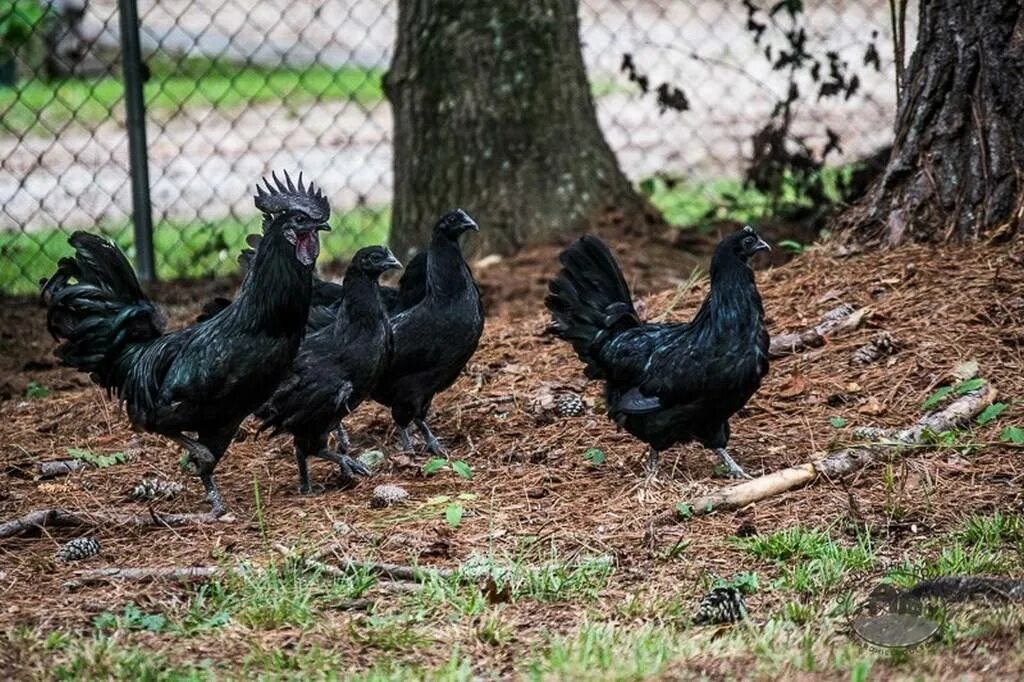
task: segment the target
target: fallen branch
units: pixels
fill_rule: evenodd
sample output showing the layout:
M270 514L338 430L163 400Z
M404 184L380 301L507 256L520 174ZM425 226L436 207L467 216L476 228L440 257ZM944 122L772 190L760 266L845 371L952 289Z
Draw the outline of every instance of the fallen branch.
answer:
M162 581L195 582L204 581L216 576L243 573L243 568L229 568L218 566L197 566L193 567L149 567L137 568L115 567L74 571L74 578L64 583L66 589L74 590L85 586L118 582L153 582Z
M78 459L66 459L60 460L38 462L36 466L36 479L43 480L66 475L87 468L89 465L85 461Z
M36 533L46 527L114 526L153 527L177 527L218 523L229 523L235 520L231 514L217 516L211 513L191 513L161 514L151 510L148 514L121 514L114 512L82 512L56 508L32 511L18 518L0 523L0 538Z
M912 426L896 432L887 440L838 450L819 460L780 470L743 483L737 484L685 503L681 503L672 511L656 516L651 523L651 529L685 520L692 516L701 515L720 510L736 509L809 484L820 476L830 479L841 478L861 469L883 456L890 456L909 446L927 445L927 434L950 430L969 421L995 400L997 391L987 383L976 391L966 394L943 408L925 415Z
M796 353L808 348L816 348L825 344L828 336L845 332L857 328L867 316L869 309L863 308L856 310L848 304L843 304L826 313L818 324L811 328L800 332L787 333L774 336L770 339L769 358L777 358Z
M325 548L304 559L308 564L320 566L348 575L357 570L362 570L397 581L418 582L424 582L431 579L448 579L458 573L449 569L433 568L422 568L410 566L385 563L357 561L342 558L338 558L338 566L328 565L322 561L327 555L333 555L338 548L337 544L332 544ZM287 553L287 549L278 544L275 548L278 552Z

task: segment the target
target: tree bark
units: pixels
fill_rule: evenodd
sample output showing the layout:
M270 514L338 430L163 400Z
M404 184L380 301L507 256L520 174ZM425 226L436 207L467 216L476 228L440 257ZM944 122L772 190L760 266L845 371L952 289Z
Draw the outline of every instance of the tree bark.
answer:
M907 67L900 94L893 151L886 168L867 194L840 218L840 231L848 241L879 245L895 245L910 241L971 241L983 238L1008 238L1018 233L1024 216L1024 119L1020 111L1024 96L1024 11L1020 0L921 0L917 47Z
M391 242L400 258L425 246L434 221L447 210L461 206L481 224L480 238L488 252L510 253L527 244L584 231L611 210L626 227L636 229L661 220L625 177L599 128L581 51L577 0L400 0L396 52L383 86L394 110L394 194Z

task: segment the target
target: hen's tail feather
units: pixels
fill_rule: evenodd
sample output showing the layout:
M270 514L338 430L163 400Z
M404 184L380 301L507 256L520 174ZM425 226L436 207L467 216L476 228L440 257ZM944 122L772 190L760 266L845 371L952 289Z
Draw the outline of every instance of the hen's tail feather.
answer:
M549 331L572 344L577 354L587 367L587 375L599 379L602 373L596 359L602 345L621 331L639 325L640 319L632 303L628 286L612 254L601 240L593 236L583 236L564 250L560 257L563 268L551 282L545 304L552 313L553 321Z
M165 321L160 311L144 294L133 270L124 254L110 242L98 236L83 232L76 232L68 239L76 255L60 259L56 273L41 284L42 299L48 309L47 328L56 340L64 342L55 351L63 363L91 374L96 381L106 388L116 388L121 379L115 375L118 360L127 345L152 339L162 335Z

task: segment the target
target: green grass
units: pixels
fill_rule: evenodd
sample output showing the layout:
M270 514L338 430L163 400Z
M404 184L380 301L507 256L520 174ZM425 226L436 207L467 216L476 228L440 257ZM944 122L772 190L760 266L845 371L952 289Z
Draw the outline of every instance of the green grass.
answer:
M784 216L812 206L813 202L799 189L795 182L786 182L779 196L775 197L745 185L741 179L723 178L700 182L668 181L664 178L652 177L639 182L640 189L661 212L669 223L684 228L703 228L716 221L733 221L741 223L753 223L770 216ZM833 201L840 201L842 196L841 187L853 170L852 166L835 168L824 168L821 173L826 195Z
M825 531L793 527L771 534L746 538L737 538L732 541L751 555L774 563L780 571L780 577L774 584L775 588L805 594L817 594L839 584L847 575L872 568L876 561L870 538L865 534L860 535L853 544L838 543Z
M226 218L221 220L188 222L162 221L154 224L154 245L158 278L165 280L179 278L229 275L238 271L236 257L245 244L245 236L260 231L260 219L254 216L244 220ZM26 233L0 232L0 289L9 293L25 294L37 291L39 279L52 275L58 258L71 254L66 232L55 229L45 229ZM321 262L348 256L362 245L386 242L391 211L385 208L360 208L332 217L332 231L321 233ZM130 224L120 223L92 230L114 240L133 259L134 254L132 230Z
M281 102L286 108L317 101L352 99L366 104L382 100L381 71L350 67L333 68L324 66L266 68L199 58L180 60L150 59L151 78L143 86L147 107L151 116L166 117L184 108L206 107L227 109L269 102ZM23 80L14 89L0 89L0 131L20 136L28 133L50 135L59 132L72 120L80 124L94 124L109 120L115 110L123 111L124 89L119 75L92 79L69 79L49 81L38 78Z

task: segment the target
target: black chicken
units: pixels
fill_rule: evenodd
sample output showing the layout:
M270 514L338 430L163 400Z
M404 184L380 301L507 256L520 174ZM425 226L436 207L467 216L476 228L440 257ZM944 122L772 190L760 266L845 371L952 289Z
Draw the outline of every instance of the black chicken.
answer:
M711 264L711 289L695 317L689 323L665 324L642 323L633 305L628 287L612 254L597 237L587 236L576 241L561 254L562 271L550 284L546 304L555 320L549 329L561 338L571 342L589 378L605 380L607 411L614 421L650 446L647 468L650 473L656 472L658 453L676 443L696 441L716 452L733 477L748 477L725 450L729 436L728 419L748 402L768 370L769 337L764 322L764 311L748 260L756 253L770 248L749 226L723 239L715 250Z
M293 363L291 373L281 384L267 403L255 413L262 421L261 429L270 428L274 433L287 432L293 436L300 480L300 492L309 493L310 487L307 466L307 457L316 456L339 464L343 480L350 481L357 475L369 475L369 471L362 463L348 456L346 452L335 452L327 448L327 435L330 429L338 427L342 418L354 410L367 396L390 359L392 348L391 328L381 300L378 278L385 272L402 266L386 247L372 246L358 250L347 270L341 287L343 291L332 324L306 336Z
M311 272L319 252L318 230L328 230L329 206L325 196L311 184L305 188L300 175L297 186L286 173L284 181L267 182L267 190L258 187L254 203L264 215L265 248L260 249L242 283L237 298L217 316L174 332L164 333L165 318L159 309L145 296L127 259L113 244L97 236L78 231L68 240L77 253L60 260L56 273L42 285L43 298L48 307L48 330L61 344L55 352L63 363L89 373L95 382L120 397L134 426L168 437L185 447L202 481L214 514L220 515L227 509L212 475L243 419L268 399L289 368L303 338L312 292Z
M414 421L424 439L427 450L434 454L444 454L445 450L430 429L426 417L434 396L452 385L476 350L483 329L484 317L479 290L459 247L459 237L466 231L480 229L470 216L459 208L446 214L435 224L431 242L426 252L422 294L418 302L393 316L394 352L392 361L371 394L374 400L391 408L392 416L399 429L402 447L410 452L413 448L408 429ZM415 296L416 279L409 276L410 295Z

